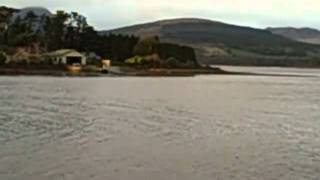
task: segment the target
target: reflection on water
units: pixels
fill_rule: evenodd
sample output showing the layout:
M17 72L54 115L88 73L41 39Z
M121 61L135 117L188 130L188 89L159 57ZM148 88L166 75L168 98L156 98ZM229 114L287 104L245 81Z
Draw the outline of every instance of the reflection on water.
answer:
M50 179L93 180L153 179L158 180L169 179L186 180L237 179L241 180L260 179L317 179L320 175L320 87L320 78L286 77L222 76L200 76L192 78L64 78L40 77L0 77L0 180L37 180ZM319 71L300 70L293 73L318 75ZM281 69L292 73L290 69Z

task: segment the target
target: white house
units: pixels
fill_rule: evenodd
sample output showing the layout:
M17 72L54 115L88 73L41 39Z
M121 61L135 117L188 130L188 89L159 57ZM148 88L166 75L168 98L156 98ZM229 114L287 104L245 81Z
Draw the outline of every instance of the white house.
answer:
M53 52L47 53L45 56L51 60L54 64L72 65L86 65L86 56L82 54L75 50L69 49L62 49Z

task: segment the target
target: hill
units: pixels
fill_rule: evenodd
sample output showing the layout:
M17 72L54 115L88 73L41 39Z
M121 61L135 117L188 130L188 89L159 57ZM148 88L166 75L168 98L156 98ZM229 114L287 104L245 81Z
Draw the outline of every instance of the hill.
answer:
M18 10L16 9L11 8L3 6L0 6L0 33L5 30L6 27L7 29L8 22L11 18L14 13L18 12Z
M29 7L21 9L19 11L14 13L10 19L9 22L11 24L17 21L19 17L19 23L23 23L23 22L27 23L26 20L26 18L32 18L31 29L35 32L39 31L42 32L46 22L45 22L47 17L51 17L52 16L51 12L47 9L42 7Z
M197 55L200 63L209 64L230 64L253 65L299 66L303 65L317 65L320 52L320 46L299 42L284 37L266 30L248 27L238 26L210 20L189 18L190 19L178 19L166 20L143 24L136 25L107 31L99 32L102 34L119 34L134 35L142 37L153 36L159 36L162 41L181 44L191 46L196 49Z
M316 44L320 44L320 31L316 29L308 28L296 28L288 27L284 27L282 28L269 28L265 29L275 34L280 35L288 38L294 40L302 42Z

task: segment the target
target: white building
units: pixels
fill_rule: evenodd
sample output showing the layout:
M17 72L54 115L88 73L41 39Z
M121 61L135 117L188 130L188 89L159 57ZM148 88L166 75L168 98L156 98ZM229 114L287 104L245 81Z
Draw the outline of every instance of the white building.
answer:
M46 54L46 57L50 59L54 64L72 65L86 65L86 56L82 54L75 50L69 49L63 49L59 50Z

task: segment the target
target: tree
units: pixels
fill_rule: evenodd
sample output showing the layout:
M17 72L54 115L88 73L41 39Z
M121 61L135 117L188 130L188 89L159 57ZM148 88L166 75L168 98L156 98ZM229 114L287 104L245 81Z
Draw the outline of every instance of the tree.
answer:
M134 52L133 53L134 55L143 56L150 55L154 53L155 51L155 46L160 43L159 40L160 39L156 36L154 37L149 37L144 39L139 42L138 43L134 48Z
M25 16L23 21L25 21L26 25L27 23L28 28L33 29L33 25L36 20L36 19L39 17L35 15L33 11L29 11L26 16Z
M179 66L179 61L176 59L172 57L171 57L167 59L166 62L166 66L169 68L175 68Z
M54 50L59 49L64 47L65 29L66 24L70 16L69 14L63 11L57 11L56 15L51 18L47 17L44 29L45 31L46 43L45 43L48 49L50 50Z
M65 43L68 48L80 49L82 46L81 41L83 41L83 34L85 34L87 29L88 30L89 30L89 26L85 17L75 12L71 12L71 14L69 14L69 18L68 20L66 30L67 28L66 35L66 41Z
M10 26L8 29L7 40L8 40L8 44L12 46L25 46L31 43L30 41L32 40L32 31L25 22L24 23L21 19L19 15Z
M99 54L101 56L105 58L112 59L113 61L117 61L123 63L124 63L127 58L133 57L133 50L140 38L133 36L117 35L113 34L109 34L107 35L97 35L95 44L94 42L93 44L96 48L97 47L95 52Z
M7 58L4 52L0 52L0 65L2 65L6 63Z
M75 27L76 30L78 34L81 33L83 33L86 28L88 27L88 23L87 22L86 17L83 17L85 16L79 14L76 12L71 12L70 17L71 17L70 20L69 26L71 26Z
M177 45L178 44L164 43L159 43L153 48L155 48L155 52L159 55L161 59L166 59L173 58L179 62L179 64L183 64L187 66L198 66L198 64L196 60L196 57L194 49L190 47Z

